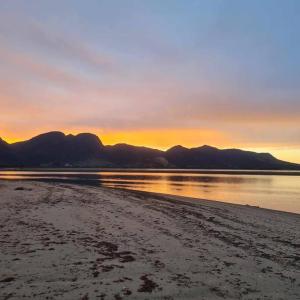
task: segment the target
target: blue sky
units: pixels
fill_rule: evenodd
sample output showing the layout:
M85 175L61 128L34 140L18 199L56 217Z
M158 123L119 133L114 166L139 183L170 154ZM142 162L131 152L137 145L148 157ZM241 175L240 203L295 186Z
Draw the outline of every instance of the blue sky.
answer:
M257 1L212 0L206 1L47 1L10 1L0 2L0 108L2 112L3 124L0 135L9 140L18 140L46 130L62 130L68 132L92 131L105 138L104 142L111 143L115 141L112 136L121 136L123 142L145 143L148 134L151 146L165 148L175 143L193 146L209 143L221 147L231 146L270 151L285 159L300 160L300 2L271 0ZM171 131L173 139L167 139L164 145L155 133ZM176 131L180 132L176 138Z

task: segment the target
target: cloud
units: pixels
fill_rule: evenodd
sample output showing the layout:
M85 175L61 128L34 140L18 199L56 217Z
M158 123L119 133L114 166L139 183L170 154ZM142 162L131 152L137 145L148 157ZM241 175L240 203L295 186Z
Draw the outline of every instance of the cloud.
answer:
M79 41L64 34L47 30L40 24L32 21L28 29L27 34L30 38L32 42L38 44L43 50L52 52L63 57L64 59L69 60L77 61L90 67L101 72L108 71L112 68L114 64L113 59L109 56L98 52L90 47L82 40Z
M32 52L39 56L44 57L45 60L52 59L62 62L67 62L87 67L101 74L106 72L110 72L115 66L115 62L111 56L100 51L74 34L68 33L51 28L37 20L17 13L10 13L6 15L1 15L0 24L1 25L0 36L4 44L10 43L12 45L16 46L16 50L20 52ZM22 50L19 48L21 44Z
M0 56L6 66L7 64L11 70L14 69L23 74L24 78L18 80L25 81L32 77L36 80L44 80L53 84L72 87L80 85L84 83L79 76L71 74L70 72L65 71L61 68L51 65L45 62L38 61L29 55L26 55L20 52L5 50L3 47L0 51Z

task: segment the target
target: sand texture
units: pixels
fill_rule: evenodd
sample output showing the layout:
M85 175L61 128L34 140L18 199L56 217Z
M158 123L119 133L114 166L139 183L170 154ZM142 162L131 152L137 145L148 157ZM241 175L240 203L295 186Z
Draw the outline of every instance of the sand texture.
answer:
M186 299L300 299L300 215L238 205L155 194L67 184L17 181L0 181L0 299Z

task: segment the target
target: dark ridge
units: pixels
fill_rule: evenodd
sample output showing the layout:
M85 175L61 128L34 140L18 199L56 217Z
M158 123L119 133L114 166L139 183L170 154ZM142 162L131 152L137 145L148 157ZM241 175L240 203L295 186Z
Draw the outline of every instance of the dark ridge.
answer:
M25 141L11 144L9 144L0 138L0 167L103 167L126 168L171 168L194 169L232 169L237 170L241 169L254 170L300 170L300 165L282 161L277 159L269 153L259 153L237 149L226 149L222 150L208 145L188 149L179 145L173 147L166 151L124 144L117 144L113 146L104 146L98 136L88 133L81 133L77 135L66 135L62 132L55 131L42 134Z
M10 145L10 149L18 158L19 163L22 166L32 167L37 166L51 167L74 166L91 166L100 163L104 158L103 152L105 151L102 143L96 135L85 133L74 136L75 135L66 135L60 132L51 132L39 135L27 141L15 143Z

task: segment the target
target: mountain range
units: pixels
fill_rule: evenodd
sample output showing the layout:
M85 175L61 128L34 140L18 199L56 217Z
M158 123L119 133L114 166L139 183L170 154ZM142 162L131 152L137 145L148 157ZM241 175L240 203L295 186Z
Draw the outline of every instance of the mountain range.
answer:
M195 169L238 169L261 170L300 170L300 165L283 161L277 159L269 153L259 153L234 149L220 149L206 145L194 148L186 148L182 146L175 146L166 151L143 147L134 146L126 144L118 144L111 146L104 146L98 136L88 133L83 133L76 135L65 135L64 133L56 131L42 134L25 141L9 144L0 138L0 167L101 167L124 168L172 168Z

